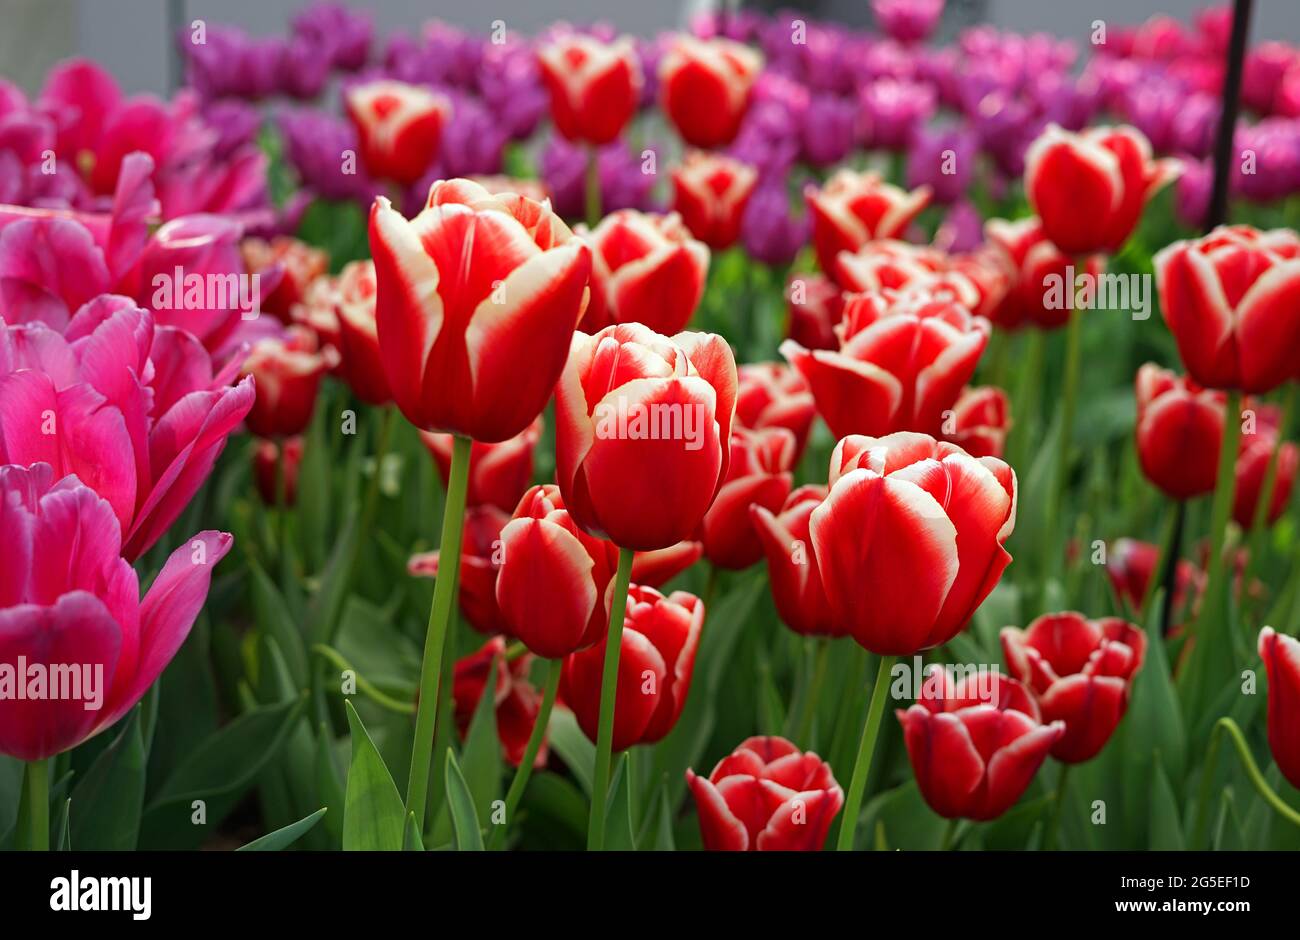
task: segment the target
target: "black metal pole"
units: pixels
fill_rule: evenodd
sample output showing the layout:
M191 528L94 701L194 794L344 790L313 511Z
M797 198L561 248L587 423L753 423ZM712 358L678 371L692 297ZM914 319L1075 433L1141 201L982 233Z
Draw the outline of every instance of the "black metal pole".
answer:
M1232 171L1235 129L1240 108L1240 95L1245 54L1254 0L1235 0L1232 26L1221 100L1221 109L1215 144L1213 189L1204 226L1205 233L1226 222ZM1177 562L1180 554L1186 509L1185 503L1180 501L1177 508L1173 531L1162 575L1164 596L1162 602L1162 634L1167 634L1172 616Z

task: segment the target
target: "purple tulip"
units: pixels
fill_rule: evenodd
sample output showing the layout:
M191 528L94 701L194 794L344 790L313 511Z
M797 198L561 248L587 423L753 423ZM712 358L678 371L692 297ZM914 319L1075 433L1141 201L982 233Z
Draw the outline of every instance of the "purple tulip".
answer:
M1267 118L1254 125L1238 127L1235 140L1235 150L1244 158L1234 162L1233 191L1250 200L1263 203L1283 198L1300 190L1300 123L1287 118ZM1246 159L1253 156L1253 164Z
M324 198L336 200L360 199L368 202L378 188L368 179L358 157L358 143L354 127L342 118L313 109L285 109L278 114L277 123L283 137L286 159L295 170L301 182ZM349 163L346 155L349 151L353 155ZM355 172L344 172L350 168Z
M909 43L922 41L931 35L942 16L945 0L872 0L871 7L879 30L898 42Z
M598 169L601 191L601 207L604 214L623 208L631 208L645 211L654 209L650 195L657 175L643 172L642 156L629 150L625 142L617 140L598 151ZM540 162L540 175L550 193L554 210L565 218L582 218L585 208L586 149L570 143L557 134L553 134L542 151Z
M907 167L907 185L910 190L922 185L929 185L933 191L932 198L935 203L952 204L962 198L972 180L977 152L977 141L974 132L964 125L932 130L923 130L917 134L908 156Z
M344 71L355 71L366 65L373 35L373 22L368 14L354 11L345 4L332 2L316 2L304 8L293 19L292 28L295 35L308 40L324 53L331 67Z
M864 131L864 146L868 149L903 150L908 147L919 129L933 116L937 105L935 91L929 86L915 82L884 79L868 85L860 94Z
M806 161L814 167L823 167L836 163L846 158L852 150L857 135L858 107L852 99L830 94L816 94L810 99L803 123L803 154Z
M786 180L777 180L759 185L751 195L741 220L741 238L746 251L756 259L771 265L788 265L807 242L809 235L809 222L806 216L793 216Z
M1213 170L1208 160L1182 159L1181 164L1181 171L1175 183L1175 212L1180 221L1189 228L1198 229L1203 228L1208 209L1213 187Z
M484 103L512 140L524 140L532 135L541 119L547 112L549 100L541 79L533 49L528 44L518 41L510 41L501 45L488 45L484 50L477 81L479 93Z

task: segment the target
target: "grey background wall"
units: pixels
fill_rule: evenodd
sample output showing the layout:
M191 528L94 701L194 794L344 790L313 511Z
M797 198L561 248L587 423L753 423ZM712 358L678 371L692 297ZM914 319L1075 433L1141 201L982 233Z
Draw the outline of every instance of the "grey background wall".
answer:
M36 88L49 65L67 56L81 53L106 64L129 91L166 90L168 81L170 0L0 0L0 74L29 89ZM493 19L503 19L509 27L530 32L558 19L580 22L601 19L633 34L648 35L684 24L693 10L710 8L710 0L367 0L352 0L352 5L372 10L381 36L394 28L414 29L433 17L470 29L486 31ZM1161 11L1186 20L1210 0L949 0L952 26L978 19L1023 32L1042 30L1086 40L1092 22L1099 18L1111 24L1132 24ZM176 0L174 7L183 23L197 18L237 24L255 33L278 33L303 0ZM1300 0L1257 0L1253 37L1300 41ZM815 0L774 2L769 5L803 8L812 15L854 23L869 23L868 0Z

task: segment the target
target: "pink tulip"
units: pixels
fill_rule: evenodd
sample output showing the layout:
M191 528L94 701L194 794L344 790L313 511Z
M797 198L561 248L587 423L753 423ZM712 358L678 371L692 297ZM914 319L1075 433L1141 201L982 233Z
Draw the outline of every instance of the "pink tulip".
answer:
M72 667L82 681L78 694L49 698L0 696L0 752L25 760L40 760L67 750L114 724L140 700L180 648L206 598L212 570L233 544L231 534L202 531L174 551L142 600L135 571L119 554L122 536L111 506L72 475L55 482L55 470L41 462L31 468L0 466L0 528L5 533L4 578L0 580L0 663L26 663L25 677L43 673L52 682L55 667Z

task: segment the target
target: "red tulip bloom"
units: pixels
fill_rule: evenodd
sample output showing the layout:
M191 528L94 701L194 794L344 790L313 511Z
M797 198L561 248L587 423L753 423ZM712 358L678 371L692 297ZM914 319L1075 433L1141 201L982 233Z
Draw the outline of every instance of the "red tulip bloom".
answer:
M1247 226L1221 227L1200 239L1173 243L1160 251L1154 260L1162 310L1189 374L1204 386L1264 394L1296 375L1296 351L1300 344L1300 239L1290 231L1262 232Z
M234 539L228 533L200 531L172 553L142 600L135 571L123 557L119 524L110 505L73 475L56 482L50 465L38 462L30 467L0 466L0 529L5 533L4 576L0 581L0 662L11 666L7 694L0 696L0 752L30 762L62 753L118 722L147 692L183 643L206 598L213 567L226 555ZM70 664L80 667L68 694L53 695L53 685L45 684L46 697L17 693L12 683L26 683L38 667L53 684L56 669L66 671ZM19 677L11 667L25 660L26 672Z
M798 463L805 447L815 413L815 404L807 383L797 371L783 363L765 362L739 365L736 424L754 431L774 427L783 427L794 435L796 444L794 463Z
M691 683L697 645L705 614L703 603L696 597L680 591L666 597L654 589L633 584L630 588L623 630L615 696L612 750L620 751L637 744L657 742L669 733L680 715ZM598 644L570 655L564 662L560 691L563 700L572 710L582 731L594 742L597 738L602 673L606 641L603 637Z
M620 547L647 550L665 548L692 536L726 477L737 387L736 369L729 345L720 336L685 332L669 339L639 324L622 324L592 335L575 334L570 355L556 391L557 476L566 506L581 529L607 537Z
M1078 256L1101 252L1114 253L1126 242L1135 229L1145 205L1154 192L1177 176L1177 162L1154 160L1147 137L1133 127L1095 127L1074 134L1052 123L1030 146L1025 156L1025 191L1029 202L1040 219L1046 237L1067 255Z
M727 477L701 524L700 535L706 558L721 568L740 570L755 564L762 558L763 550L758 534L751 521L750 509L759 506L773 512L780 510L791 490L796 444L793 434L784 428L771 428L756 432L733 426Z
M542 433L543 422L540 415L531 425L518 435L505 441L491 444L478 442L472 444L466 497L468 505L492 504L507 512L512 512L529 486L533 476L533 453ZM420 432L421 439L434 458L444 486L448 483L452 459L453 441L452 435Z
M944 419L944 439L956 444L974 457L1003 457L1006 437L1011 425L1009 400L1005 391L992 385L965 389Z
M690 36L676 36L660 65L659 73L660 93L663 110L682 138L691 146L703 149L716 149L733 142L749 106L753 86L762 67L762 55L744 45L722 38L703 40Z
M491 195L481 186L467 180L437 181L431 188L425 210L408 222L380 196L371 211L370 242L376 267L378 340L390 387L400 411L419 429L455 432L485 442L503 441L520 433L540 414L563 368L573 330L583 314L591 265L591 252L546 205L514 194Z
M812 221L813 243L822 272L833 279L839 280L837 260L841 252L856 252L872 240L899 238L930 200L931 188L923 185L910 193L883 181L879 174L841 169L822 188L808 187L805 194Z
M946 643L965 627L976 608L993 589L1011 558L1003 546L1014 528L1017 485L1014 470L997 458L973 458L954 445L917 433L899 433L880 438L849 436L840 441L832 455L828 497L810 516L810 535L831 609L860 645L880 655L908 655Z
M254 450L253 467L255 483L259 494L265 504L271 506L283 505L292 507L296 502L298 476L303 453L303 437L295 436L281 442L271 439L259 439Z
M833 281L821 275L807 274L794 274L790 279L786 292L790 322L788 337L806 349L838 349L839 342L835 329L841 321L843 308L843 294L841 288Z
M895 712L903 728L906 747L923 798L934 811L943 817L988 820L1001 816L1018 801L1053 746L1066 733L1063 721L1041 724L1029 694L1015 680L995 674L996 685L990 690L978 689L981 677L967 678L953 685L946 677L941 695L924 695L919 703Z
M1064 297L1063 291L1073 291L1078 276L1084 274L1096 280L1104 271L1104 258L1096 255L1080 260L1065 254L1047 238L1040 220L1033 217L1012 222L991 218L985 226L987 237L1005 257L1008 267L1014 274L1014 283L991 314L993 321L1002 328L1015 329L1028 324L1044 329L1054 329L1067 324L1071 314L1071 305L1054 300L1056 295Z
M1112 544L1107 555L1106 571L1116 596L1121 603L1126 601L1133 610L1139 610L1147 596L1152 578L1157 576L1156 566L1160 562L1161 546L1128 538L1120 538ZM1190 611L1189 604L1195 604L1204 588L1204 572L1188 559L1179 559L1176 566L1173 605L1175 621L1181 621Z
M384 368L382 353L378 340L376 303L377 285L374 261L366 259L348 263L339 274L334 308L337 315L338 347L341 357L340 374L360 400L373 405L382 405L391 401L391 394Z
M580 228L592 248L592 278L591 301L581 328L592 333L612 324L635 322L668 335L679 331L687 325L703 295L709 262L709 248L693 238L677 214L658 215L627 209L608 214L590 235Z
M1034 691L1045 722L1064 721L1065 732L1050 750L1053 756L1064 763L1079 763L1095 757L1110 738L1127 709L1132 680L1144 661L1147 636L1137 627L1119 618L1088 619L1075 611L1040 616L1025 631L1012 627L1003 628L1000 637L1010 673Z
M1295 719L1300 712L1300 642L1293 637L1276 633L1272 628L1266 627L1260 633L1258 647L1268 677L1268 736L1270 748L1281 773L1293 786L1300 787L1300 723Z
M245 238L240 246L245 265L250 274L276 269L278 278L273 289L262 297L261 309L288 323L293 305L303 302L308 287L317 278L327 273L329 266L328 252L287 236L278 236L269 242L259 238Z
M373 177L391 180L401 185L412 185L424 175L436 158L444 126L450 117L451 107L447 98L424 87L393 80L378 80L352 86L345 94L345 109L358 134L361 160L367 172Z
M463 529L458 592L459 606L466 619L475 630L486 635L502 634L511 635L511 624L503 617L496 600L496 585L499 571L504 559L502 531L511 517L491 503L467 507ZM439 550L412 555L408 562L408 573L418 577L437 578L439 571Z
M1235 470L1233 517L1242 528L1248 530L1252 527L1257 505L1261 497L1268 464L1273 454L1277 452L1276 471L1272 496L1264 521L1269 526L1280 518L1288 505L1300 462L1300 453L1293 442L1278 442L1278 423L1280 416L1276 408L1256 406L1256 422L1253 433L1243 433Z
M809 521L812 513L825 499L827 492L824 486L806 485L791 492L777 515L760 505L751 505L749 512L767 558L768 574L775 605L783 623L799 634L838 636L847 634L847 625L835 617L826 598L809 531Z
M340 324L337 309L339 300L338 277L326 274L317 278L307 286L301 302L290 307L289 319L291 323L303 327L316 335L320 347L330 346L341 352ZM345 267L345 271L353 264L363 264L374 266L368 260L364 262L354 262ZM347 380L341 364L335 369Z
M837 438L856 433L879 435L909 429L935 435L942 433L945 412L952 408L972 374L992 331L989 323L958 304L918 290L902 294L887 290L847 296L841 329L843 345L838 351L807 350L787 339L780 350L809 383L819 412Z
M741 220L750 197L758 182L758 172L751 166L729 157L693 151L672 173L674 193L673 208L681 217L693 235L714 250L723 250L734 244L740 236Z
M538 49L538 60L542 77L549 91L552 118L561 135L572 141L603 145L615 140L635 114L639 101L643 79L637 54L630 39L624 37L610 43L585 34L566 34Z
M457 661L453 670L452 691L457 729L462 738L466 736L478 705L491 680L496 729L506 761L516 767L521 763L540 711L543 695L529 682L529 671L534 657L523 655L507 663L505 655L506 641L500 636L492 638L476 652ZM547 759L547 744L544 736L533 766L543 768Z
M1137 408L1137 448L1140 463L1147 478L1170 497L1180 501L1214 491L1224 428L1224 395L1204 389L1191 379L1179 376L1152 363L1141 366L1135 380Z
M293 326L281 337L271 337L256 342L242 367L241 374L253 376L256 384L256 398L245 420L249 430L261 437L293 436L303 433L310 423L322 377L337 363L337 353L332 349L318 350L316 337L302 327Z
M890 238L870 240L855 250L841 252L833 262L835 279L845 291L877 291L883 289L903 289L919 284L932 285L936 278L947 270L950 262L944 253L930 246L916 245ZM978 300L978 293L973 284L965 281L956 293L958 301L969 305Z
M828 765L812 751L804 753L784 738L755 736L748 739L718 763L707 779L688 769L685 776L695 801L705 850L712 851L820 851L830 827L845 798Z

